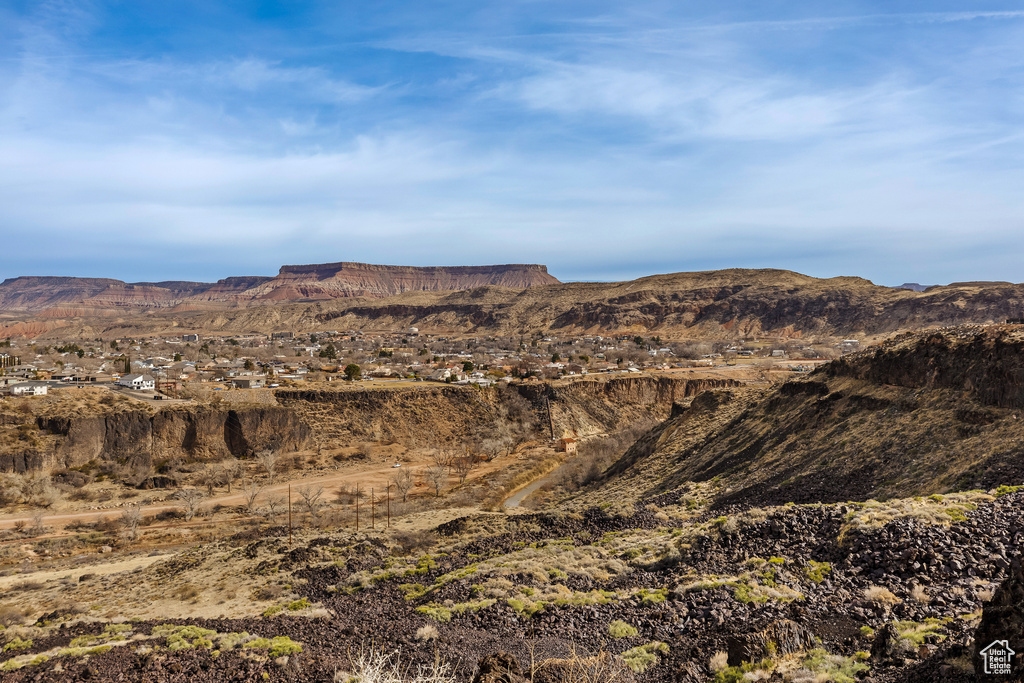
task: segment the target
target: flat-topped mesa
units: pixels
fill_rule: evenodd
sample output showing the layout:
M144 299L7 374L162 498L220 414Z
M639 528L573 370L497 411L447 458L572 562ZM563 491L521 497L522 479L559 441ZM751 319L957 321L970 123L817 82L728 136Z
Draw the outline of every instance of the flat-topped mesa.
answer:
M5 279L0 285L0 310L41 310L55 306L70 305L80 305L84 299L95 296L112 287L124 286L124 282L115 279L54 276L23 276Z
M241 276L222 279L215 283L175 281L127 283L117 279L69 277L18 277L0 282L0 310L40 311L57 308L115 312L127 308L151 309L184 306L196 310L255 305L293 301L359 297L381 298L411 291L451 291L493 286L522 289L539 285L559 284L544 265L526 264L421 267L377 265L351 262L283 266L277 276Z
M276 278L253 289L258 298L277 299L360 297L380 298L411 291L462 290L485 286L497 286L520 289L541 285L558 284L559 280L548 274L546 266L537 264L513 264L482 266L440 266L426 267L379 265L351 262L339 262L326 264L283 266Z

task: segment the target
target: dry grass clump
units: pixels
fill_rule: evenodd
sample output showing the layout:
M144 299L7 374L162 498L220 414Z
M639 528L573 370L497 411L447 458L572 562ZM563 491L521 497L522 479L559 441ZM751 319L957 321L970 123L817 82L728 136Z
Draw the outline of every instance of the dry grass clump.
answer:
M864 598L867 600L887 605L894 605L903 601L885 587L879 586L870 586L864 590Z
M410 554L418 551L422 551L430 547L436 542L437 538L436 533L425 529L423 530L397 531L393 533L392 537L403 554Z
M979 504L993 500L993 496L979 491L950 494L934 494L926 498L921 497L894 499L883 502L871 499L862 503L847 503L856 508L847 515L846 522L840 532L840 542L852 531L868 532L881 528L891 521L902 518L911 518L926 524L948 526L953 523L966 520L968 512L975 510Z
M716 673L725 669L728 665L728 654L724 651L718 651L710 658L709 665L711 670Z
M439 635L436 627L430 623L418 628L415 634L415 639L419 642L427 642L435 640Z
M202 591L201 589L189 583L184 583L173 591L173 596L180 601L185 601L194 600L199 597Z
M931 598L924 587L920 585L915 585L911 591L911 597L916 601L922 604L927 604L931 602Z
M24 606L6 602L0 605L0 626L7 628L21 624L25 622L26 611Z
M357 655L349 670L337 670L333 677L334 683L455 683L456 679L449 665L437 659L428 667L419 667L415 672L411 671L409 665L403 665L398 652L388 654L374 650L368 650Z

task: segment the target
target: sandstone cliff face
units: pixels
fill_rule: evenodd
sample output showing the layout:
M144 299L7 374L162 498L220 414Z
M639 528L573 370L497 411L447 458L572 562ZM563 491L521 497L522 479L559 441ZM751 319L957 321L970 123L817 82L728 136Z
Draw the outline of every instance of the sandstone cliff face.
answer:
M115 279L60 277L17 277L0 282L0 311L50 311L50 318L62 311L78 315L109 315L125 309L166 309L191 310L306 300L322 300L357 297L381 298L411 291L452 291L484 286L519 288L558 283L543 265L512 265L453 267L408 267L341 262L306 266L283 266L276 277L249 276L227 278L212 284L182 281L147 283L127 283Z
M128 411L106 415L38 418L35 425L45 437L21 448L13 448L0 457L0 472L50 471L82 465L93 460L115 460L135 466L159 465L161 461L180 457L203 460L218 459L231 455L247 459L263 448L292 451L307 447L311 432L296 413L285 408L270 406L255 406L241 409L176 408L159 411L152 415L144 411Z
M142 410L118 412L107 415L46 417L33 418L37 436L0 454L0 471L52 470L79 466L94 460L114 460L134 466L158 465L168 459L216 460L231 455L245 459L268 447L285 453L302 449L347 447L364 442L396 441L427 447L464 448L467 444L522 429L545 438L549 431L548 406L557 436L582 436L615 431L637 420L665 419L675 403L707 389L736 385L731 380L695 380L647 377L630 377L601 381L597 380L478 389L434 384L410 389L324 390L281 389L275 393L281 406L255 406L232 409L196 406L165 408L152 414Z
M645 376L616 378L609 380L582 380L563 385L521 385L518 390L543 412L550 405L555 438L586 436L619 430L636 421L663 420L670 416L675 403L709 390L739 386L739 382L722 379L689 379ZM547 415L542 413L541 417L546 425Z
M620 429L638 419L664 419L672 410L673 402L693 395L713 386L736 385L731 380L691 380L667 378L638 377L598 381L581 381L558 384L519 385L482 390L474 387L433 386L403 390L325 391L279 390L276 395L283 405L302 412L308 424L316 425L317 438L323 439L325 446L349 445L354 442L394 440L428 446L460 446L471 440L495 437L509 420L526 423L545 437L551 428L548 416L549 407L556 437L591 435Z
M478 390L472 387L429 386L422 388L399 390L386 389L357 391L317 390L278 390L275 395L283 405L303 415L307 423L313 425L322 446L332 447L346 446L368 441L398 441L432 447L459 445L478 432L481 426L493 424L497 417L496 407L503 397L499 392Z
M545 284L557 284L558 280L551 276L544 265L510 265L455 267L424 267L390 266L345 262L328 264L301 266L284 266L277 277L247 292L247 296L258 299L288 300L303 299L328 299L354 297L383 298L411 291L433 291L462 290L485 286L498 286L518 289Z
M516 334L525 329L552 331L561 334L600 333L684 333L690 336L721 338L760 334L797 338L812 335L863 336L938 325L996 322L1024 315L1024 286L999 283L953 285L920 292L878 286L858 278L817 279L786 271L738 269L656 276L620 283L567 283L518 291L482 289L418 300L401 299L378 302L330 303L319 309L280 311L280 316L294 316L294 326L327 325L358 328L369 327L400 330L411 325L427 332L493 333Z

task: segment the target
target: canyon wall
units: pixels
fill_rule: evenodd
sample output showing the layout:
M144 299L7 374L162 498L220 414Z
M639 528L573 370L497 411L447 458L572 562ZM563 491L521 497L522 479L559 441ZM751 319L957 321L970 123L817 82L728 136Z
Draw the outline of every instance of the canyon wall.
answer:
M404 389L326 390L282 389L275 392L280 405L225 408L214 406L177 406L150 412L143 409L100 414L41 417L6 415L0 423L6 445L0 454L0 472L50 471L82 465L95 460L113 460L133 466L158 466L167 459L216 460L229 456L248 458L263 449L290 452L305 449L334 449L369 442L397 442L427 448L459 448L505 437L520 442L528 438L546 439L553 421L556 437L611 433L638 420L651 421L667 419L676 404L705 390L738 385L730 380L653 377L625 377L613 379L478 388L474 386L428 385Z
M562 384L521 385L517 390L535 405L545 410L549 404L555 437L581 437L613 432L637 421L664 420L670 416L676 404L708 390L740 386L739 382L726 379L690 379L666 377L637 376L616 378L608 380L583 380Z
M23 428L12 430L12 437L0 457L0 472L52 471L79 466L94 460L114 460L134 466L157 466L166 459L218 460L231 455L242 458L251 457L264 447L287 452L305 448L310 442L310 429L294 411L276 406L254 406L246 408L226 409L207 407L170 408L152 414L143 410L115 412L107 415L39 417L33 423L21 423L35 428L35 434ZM26 438L18 439L17 434L24 434Z
M1021 328L1015 325L986 328L961 328L920 335L906 335L888 340L878 348L858 355L844 358L828 365L824 373L831 377L852 377L878 383L921 389L949 389L961 392L980 404L1001 408L1024 409L1024 335L1018 332Z

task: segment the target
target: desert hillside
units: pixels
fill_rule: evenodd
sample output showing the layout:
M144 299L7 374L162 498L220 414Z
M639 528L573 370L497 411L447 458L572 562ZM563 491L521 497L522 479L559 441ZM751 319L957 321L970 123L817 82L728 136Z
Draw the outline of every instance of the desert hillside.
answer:
M1024 479L1024 453L1018 437L1024 412L1024 388L1019 379L1024 339L1018 326L948 328L930 333L905 334L861 353L842 357L804 378L791 380L768 392L728 391L702 394L688 410L671 418L641 439L609 470L606 485L627 486L652 496L690 481L719 481L726 491L717 504L768 504L855 501L989 488Z
M399 333L413 326L428 334L521 334L541 331L556 334L655 334L667 337L718 339L764 336L799 338L873 337L934 326L997 323L1024 316L1024 286L1007 283L960 283L918 291L885 287L854 277L819 279L784 270L728 270L658 275L617 283L555 283L543 272L528 280L495 276L490 284L468 274L456 283L451 277L428 287L419 280L396 276L388 287L379 284L374 273L342 292L334 275L323 280L314 272L285 273L246 291L246 296L259 294L244 306L206 310L194 300L175 309L152 309L147 316L124 317L108 307L104 316L65 305L8 322L10 332L70 337L169 334L184 328L213 333L267 333L281 329L314 331L356 329ZM297 298L322 300L293 303Z
M382 298L409 291L461 290L490 285L517 288L557 283L543 265L521 265L422 267L377 265L349 262L283 266L276 277L253 276L231 277L212 283L176 281L149 283L127 283L115 279L68 277L14 277L0 282L0 312L43 312L48 316L113 315L118 311L168 309L190 310L273 304L281 302L359 297Z
M139 411L126 402L91 407L102 415L58 420L69 405L19 403L2 415L8 440L59 450L76 439L100 449L92 461L53 474L76 492L64 513L29 517L33 502L56 496L40 473L1 475L10 510L2 532L3 680L258 681L378 681L382 667L396 680L440 683L789 681L973 682L993 639L1024 648L1023 570L1024 504L1018 419L1024 404L1020 367L1024 338L1018 326L965 326L905 335L774 386L714 378L623 377L604 381L534 382L487 390L464 387L280 390L274 406ZM119 443L101 438L106 420L177 453L170 483L145 480L140 484L201 491L191 498L138 489ZM260 455L271 441L260 425L291 440L273 447L297 451L290 467L277 469ZM576 437L576 454L552 449L551 434ZM87 506L98 500L121 499L117 518ZM285 486L300 499L293 519L283 514ZM409 493L378 493L408 472ZM235 466L226 480L214 478L219 457ZM206 513L188 504L209 489ZM477 465L456 475L459 462Z

